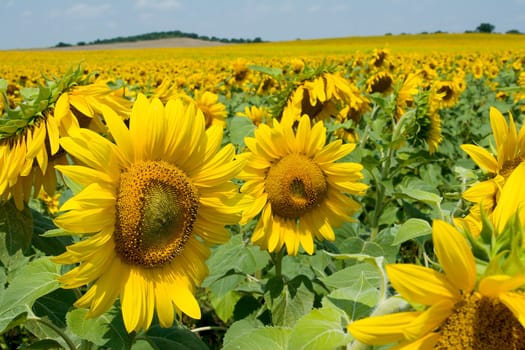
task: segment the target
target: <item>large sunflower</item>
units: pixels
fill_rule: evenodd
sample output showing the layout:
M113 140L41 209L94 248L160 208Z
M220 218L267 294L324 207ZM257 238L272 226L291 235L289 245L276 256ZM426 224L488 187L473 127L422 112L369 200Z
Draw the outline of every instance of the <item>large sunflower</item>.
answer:
M522 289L525 284L525 277L521 268L509 267L508 271L518 271L509 276L497 267L503 263L501 254L489 266L481 279L477 282L477 268L475 260L467 241L457 229L444 221L434 220L432 235L436 257L439 261L443 272L413 264L390 264L385 267L392 285L401 296L416 306L419 311L396 313L362 319L348 325L348 329L355 338L367 344L385 344L399 342L395 349L525 349L525 295ZM490 219L496 234L513 226L508 224L515 214L519 214L522 226L514 234L520 235L525 220L524 191L522 181L525 176L525 165L521 165L510 177L502 192L502 200L494 210L494 214ZM509 258L503 265L522 266Z
M465 144L461 145L462 150L466 152L478 166L490 176L489 180L482 181L474 185L463 193L463 198L475 204L471 208L469 214L463 219L458 219L458 222L462 222L468 227L472 234L476 235L480 232L481 214L482 209L489 215L493 210L499 198L501 190L507 179L513 171L525 158L525 128L521 128L518 133L512 115L509 114L509 122L508 124L501 112L492 106L490 109L490 122L495 142L496 155L492 154L484 148L473 144Z
M37 196L42 188L52 197L56 189L57 182L54 165L66 163L65 154L59 146L59 138L67 135L72 130L81 126L88 126L99 129L103 128L97 116L100 115L102 106L110 106L125 115L129 114L130 102L125 98L123 89L113 90L105 83L101 82L90 84L84 80L80 68L68 71L61 79L46 80L44 85L38 87L38 93L30 94L16 108L10 109L0 121L0 200L13 199L17 208L21 210L32 194Z
M429 306L423 311L402 312L362 319L348 325L349 332L357 339L367 344L386 344L399 342L395 349L516 349L525 349L525 296L516 289L525 283L525 276L492 275L483 277L476 287L476 264L468 243L455 228L443 221L437 220L433 222L433 240L436 254L444 272L438 272L430 268L409 264L395 264L387 265L386 270L393 287L407 300L418 305Z
M249 151L239 156L247 160L246 166L239 177L245 181L241 188L242 192L254 198L251 206L244 211L242 223L246 223L259 214L261 214L252 236L252 241L271 252L278 251L285 245L288 255L297 255L300 245L309 254L314 253L314 238L335 240L333 228L352 220L351 216L360 208L359 204L346 194L363 195L368 186L359 182L363 177L361 164L348 162L335 162L347 155L355 148L355 144L343 144L340 139L325 146L326 130L321 120L312 127L308 116L304 116L299 119L296 132L293 128L295 117L286 108L281 123L275 120L272 128L262 123L255 131L255 138L245 138L245 143Z
M168 101L165 106L157 98L149 102L145 96L139 95L132 109L128 129L119 115L105 107L103 115L115 144L91 130L79 129L73 136L62 139L61 144L72 156L83 164L56 167L61 172L85 188L61 206L62 214L55 221L58 227L87 238L68 247L66 252L54 259L58 263L79 265L59 278L65 288L74 288L89 284L89 289L74 305L90 308L88 316L96 316L105 313L119 295L125 326L128 331L148 329L156 309L160 326L169 327L173 322L175 309L195 318L200 318L200 309L194 294L195 286L201 282L208 272L205 261L209 254L208 245L227 241L230 233L224 226L236 223L240 217L236 205L238 189L230 180L240 169L240 162L234 160L234 147L230 144L221 149L222 129L219 125L205 130L205 117L193 105L185 106L181 100Z
M369 100L361 94L357 87L348 80L337 74L328 73L324 73L314 78L301 82L292 93L289 98L287 104L287 108L295 108L297 116L308 115L314 121L323 120L327 120L338 117L341 108L345 106L349 106L350 110L364 112L369 109Z

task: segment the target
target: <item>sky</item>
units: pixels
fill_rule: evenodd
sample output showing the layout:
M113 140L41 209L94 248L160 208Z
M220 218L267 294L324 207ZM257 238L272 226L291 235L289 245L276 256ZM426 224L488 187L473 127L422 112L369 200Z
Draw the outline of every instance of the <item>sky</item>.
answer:
M515 29L525 33L525 0L212 0L37 0L0 0L0 50L49 47L61 42L72 44L116 37L135 35L153 32L178 30L184 32L229 39L234 38L254 39L258 37L266 41L283 41L301 39L310 39L393 34L411 34L440 31L452 33L462 33L468 30L474 30L482 23L489 23L495 26L495 32L504 32Z

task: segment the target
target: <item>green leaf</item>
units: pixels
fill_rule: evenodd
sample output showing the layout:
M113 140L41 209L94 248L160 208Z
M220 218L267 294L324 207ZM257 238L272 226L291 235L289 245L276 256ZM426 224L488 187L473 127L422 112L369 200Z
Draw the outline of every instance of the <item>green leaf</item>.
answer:
M232 290L218 297L211 298L211 303L217 316L224 322L228 322L228 321L233 315L234 310L237 303L241 297L240 294Z
M0 333L6 329L11 321L19 315L26 312L30 312L34 302L39 298L59 288L59 284L56 279L59 275L59 266L53 263L47 257L37 259L32 261L19 270L9 285L4 291L0 291Z
M33 230L33 235L31 244L36 248L48 255L55 256L65 252L67 246L73 243L71 235L54 236L46 233L57 230L61 230L56 228L51 219L43 215L39 211L32 210L33 222L34 225Z
M399 187L402 196L405 196L424 203L431 205L437 205L441 202L442 198L438 195L434 193L422 190L415 188L411 188Z
M333 305L345 311L351 319L357 319L361 317L369 315L377 304L380 298L380 290L381 286L377 284L371 284L366 273L361 273L357 279L350 283L345 287L340 288L333 291L323 298L322 305L327 306Z
M255 126L251 120L247 117L243 116L235 116L229 120L229 129L230 141L239 149L243 149L245 145L244 142L244 138L247 137L252 136Z
M226 333L224 338L222 350L237 350L241 349L260 350L285 350L289 349L287 343L292 329L288 327L264 327L260 321L254 320L242 320L232 324Z
M5 93L7 90L8 85L7 80L3 79L0 79L0 93Z
M278 79L282 78L283 74L281 69L279 68L262 66L254 65L248 65L248 68L254 71L260 72L264 74L266 74L276 79Z
M26 251L29 249L33 233L33 221L31 211L26 205L21 212L19 211L12 200L6 201L0 206L0 232L6 232L5 240L6 239L5 243L8 253L12 255L19 250Z
M210 272L209 276L205 279L202 285L207 288L214 282L220 279L233 271L237 272L243 275L252 274L266 266L270 257L267 252L260 249L259 247L245 244L242 239L242 235L238 234L231 237L230 241L213 249L211 256L207 261ZM242 280L244 279L241 275Z
M109 323L111 322L111 318L104 314L99 317L93 318L86 318L89 309L78 308L70 311L66 316L67 327L75 334L82 339L88 340L96 345L101 346L107 342L105 335L109 330Z
M33 306L33 310L36 316L43 317L47 317L57 326L61 328L66 328L66 315L77 298L73 290L69 289L58 289L43 296L36 300Z
M314 301L314 294L303 285L301 285L293 296L288 287L284 288L282 293L277 298L273 299L267 293L265 296L266 301L270 308L272 316L272 323L277 326L289 326L295 324L296 321L312 309Z
M52 322L48 317L44 317L36 318L31 316L28 317L23 326L35 337L41 339L52 340L59 344L60 344L59 349L63 348L68 350L69 346L63 337L57 333L56 329L52 328L53 327ZM67 329L61 329L64 333L69 339L69 340L79 347L81 343L81 339L74 335Z
M377 286L381 283L381 275L378 269L374 265L367 263L359 263L340 270L329 276L324 278L319 278L327 287L335 289L344 288L360 282L362 278L366 279L370 285Z
M404 242L418 237L429 235L432 233L432 228L428 222L422 219L412 218L407 220L404 224L402 224L391 245L399 245Z
M349 321L345 313L338 309L325 307L320 309L314 309L308 314L302 317L296 324L292 330L289 341L289 349L300 350L330 350L344 346L350 342L353 338L344 330Z
M182 350L210 350L207 346L199 337L189 330L185 328L178 327L166 328L162 328L158 325L154 325L149 329L145 335L149 342L154 344L159 349Z
M24 347L24 349L42 349L46 350L51 349L59 349L63 347L58 341L51 339L44 339L36 341L28 346Z
M126 350L130 349L133 343L134 339L134 335L130 335L127 331L124 324L120 305L117 301L114 306L107 312L100 317L107 317L108 321L108 330L105 335L105 338L108 339L104 347L114 350Z

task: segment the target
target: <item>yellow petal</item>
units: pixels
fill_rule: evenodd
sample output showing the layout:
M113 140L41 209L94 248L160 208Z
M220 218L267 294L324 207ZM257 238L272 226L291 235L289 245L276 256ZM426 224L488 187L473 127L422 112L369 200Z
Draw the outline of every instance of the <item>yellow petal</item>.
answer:
M463 198L471 202L479 203L488 198L492 199L498 192L499 188L496 182L492 180L483 181L475 184L471 187L466 190L463 194ZM492 209L484 207L485 210Z
M110 132L119 148L122 150L128 161L132 162L134 159L134 154L133 141L130 137L130 134L128 129L125 125L121 117L117 115L114 111L103 104L102 109L103 115Z
M501 232L505 226L510 217L516 214L517 210L520 209L520 212L525 214L523 209L524 207L523 203L525 200L525 186L523 186L523 180L525 177L525 163L521 163L518 167L516 167L505 183L502 190L496 206L493 213L493 222L497 232ZM523 214L520 214L522 224L524 221Z
M504 117L499 110L493 107L490 107L490 121L491 127L496 144L496 148L498 151L503 148L504 145L507 140L508 132L508 126L506 121ZM498 154L498 158L502 155Z
M431 305L445 299L458 300L460 296L458 289L454 287L444 275L432 269L412 264L390 264L386 266L387 274L394 288L406 299L412 302L425 305Z
M500 301L506 305L509 310L511 310L515 317L516 317L523 327L525 327L525 296L521 294L513 293L504 293L499 296Z
M474 145L468 144L464 144L460 146L462 150L466 152L479 167L484 170L492 173L496 173L498 169L498 163L495 157L485 149L481 147Z
M440 220L434 220L433 225L433 231L432 235L433 239L435 252L448 280L457 288L466 292L470 292L474 287L476 279L476 267L474 257L466 240L452 225Z
M494 275L483 278L480 282L479 287L479 291L482 295L490 297L498 297L499 295L509 291L511 291L525 284L525 275L507 276L509 275Z
M439 333L430 333L412 342L404 342L390 349L391 350L429 350L434 349L434 347L437 343L441 336Z
M380 345L392 343L401 340L405 340L404 333L407 326L417 319L421 312L401 312L387 315L375 316L366 318L350 323L347 328L354 338L366 344L373 345Z
M450 300L443 300L435 304L425 311L409 324L404 329L405 338L408 340L415 340L427 334L433 330L438 328L450 315L454 309L455 303Z

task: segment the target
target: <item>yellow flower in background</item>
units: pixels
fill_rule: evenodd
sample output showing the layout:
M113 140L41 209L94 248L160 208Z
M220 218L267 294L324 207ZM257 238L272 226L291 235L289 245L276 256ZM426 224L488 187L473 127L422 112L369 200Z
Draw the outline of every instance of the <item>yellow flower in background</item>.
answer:
M393 91L393 78L391 74L385 71L381 71L368 78L366 83L367 89L368 94L376 93L387 94Z
M17 208L21 210L33 194L38 195L42 186L48 194L52 195L56 189L56 175L53 167L56 161L60 162L59 155L59 132L57 119L52 115L51 111L45 111L43 115L36 116L21 129L9 135L0 135L0 200L13 199Z
M433 93L431 99L432 99L433 109L435 110L452 107L457 104L462 91L459 81L455 80L450 80L448 81L435 81L432 86Z
M205 130L205 117L193 104L186 105L180 100L171 100L164 106L157 98L149 102L144 95L139 95L132 109L128 128L113 110L104 107L103 116L115 143L90 130L80 128L72 136L61 139L63 148L82 164L56 167L60 172L85 188L60 207L62 214L54 220L58 227L85 238L67 248L66 252L53 259L59 264L79 264L59 278L64 288L76 288L89 284L87 292L75 302L75 306L89 308L88 317L98 316L107 311L119 295L125 327L129 332L149 328L155 309L162 328L173 324L175 311L184 313L193 318L201 318L200 308L194 293L208 272L205 262L210 253L208 245L226 242L230 235L225 225L237 223L240 216L237 206L238 189L230 180L238 173L242 164L233 160L235 151L231 144L220 149L223 132L222 127L215 125Z
M427 306L422 311L402 312L366 318L349 324L347 328L356 339L367 344L384 344L397 343L396 349L523 349L525 345L525 295L517 289L525 283L525 276L491 275L485 276L476 284L476 266L474 257L466 240L454 227L444 221L434 220L432 236L436 255L444 272L439 272L431 268L410 264L390 264L386 266L387 273L392 285L401 296L413 304Z
M404 78L400 88L397 92L396 97L396 119L399 119L405 112L408 107L412 107L414 103L414 97L419 93L419 87L423 85L423 80L420 74L412 73L408 73Z
M202 112L205 118L206 122L206 128L207 128L213 125L218 125L224 127L226 123L225 120L227 116L226 106L223 103L219 102L219 97L217 94L206 91L202 93L197 95L193 100L196 105Z
M368 186L359 182L363 177L361 164L348 162L335 162L348 154L355 148L355 144L343 144L341 139L326 145L326 129L321 121L312 126L308 116L304 116L299 119L297 130L292 129L296 117L287 113L291 111L286 109L281 122L275 121L273 129L263 123L256 129L254 138L245 137L245 143L249 151L238 156L248 162L238 178L245 181L241 188L241 192L253 198L250 206L244 210L242 223L246 223L260 214L257 224L250 240L271 252L278 251L285 246L288 255L297 255L301 246L309 255L314 253L314 239L325 240L335 240L333 228L354 220L351 216L360 209L360 205L346 194L363 195Z
M493 107L490 107L490 122L495 143L496 156L492 154L484 148L473 144L465 144L461 145L461 149L467 153L480 168L491 176L491 178L475 184L463 193L463 197L474 204L470 210L469 214L463 219L457 219L458 222L466 225L472 234L476 236L481 231L481 209L490 215L499 200L501 189L512 172L525 158L525 128L521 128L518 133L511 113L509 116L509 121L508 123L500 111Z
M237 115L239 116L243 116L247 117L252 121L254 125L258 126L259 124L264 123L269 124L267 118L269 118L269 112L266 107L250 106L245 107L245 108L244 112L238 112Z
M287 108L292 108L296 110L296 116L308 115L312 121L326 120L337 117L340 111L344 106L348 106L351 110L363 112L369 108L368 99L361 95L360 91L348 80L337 74L324 73L313 79L302 82L292 93L288 100Z

